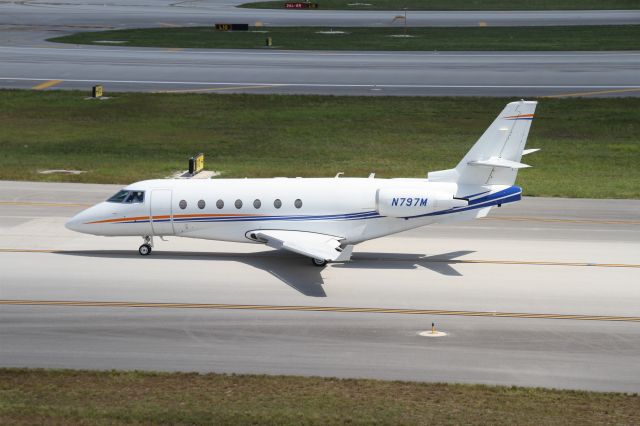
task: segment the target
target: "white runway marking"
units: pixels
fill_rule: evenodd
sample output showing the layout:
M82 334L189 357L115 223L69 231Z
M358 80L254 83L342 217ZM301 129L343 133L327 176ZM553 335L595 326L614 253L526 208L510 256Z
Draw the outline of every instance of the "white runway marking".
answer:
M147 80L112 80L90 79L64 79L63 82L77 82L81 83L94 82L121 84L145 84L168 85L207 85L211 86L220 85L227 85L248 86L246 85L281 87L338 87L351 88L372 87L395 88L452 88L456 89L473 88L483 88L504 89L515 88L538 89L640 89L639 85L528 85L445 85L411 84L354 84L320 83L282 83L260 82L209 82L187 81ZM26 77L0 77L0 81L48 81L53 80L56 78Z

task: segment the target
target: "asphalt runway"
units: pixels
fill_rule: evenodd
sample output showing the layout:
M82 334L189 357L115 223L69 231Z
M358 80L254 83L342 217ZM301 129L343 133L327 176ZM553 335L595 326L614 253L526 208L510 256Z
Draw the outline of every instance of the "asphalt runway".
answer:
M68 89L89 90L93 84L103 84L108 93L115 91L181 91L194 92L356 95L467 96L638 96L640 92L640 52L485 52L477 53L406 52L297 52L273 50L206 50L125 48L114 46L79 47L45 42L46 38L86 30L158 26L210 25L216 22L246 22L267 25L389 26L397 12L379 12L256 10L234 8L241 1L171 2L164 0L119 1L111 2L75 0L62 2L34 0L0 2L0 87L43 90ZM536 11L530 12L409 12L409 23L416 26L544 25L640 24L640 11Z
M299 93L347 95L410 95L509 96L517 97L590 95L595 96L640 96L640 52L559 52L555 53L499 52L440 53L436 52L370 52L366 53L259 51L233 50L189 50L107 47L77 47L62 45L55 48L19 47L0 47L0 86L12 88L35 88L40 90L65 89L88 89L94 84L103 83L107 93L115 91L159 91L204 93L211 92L284 93Z
M356 11L244 9L234 7L245 2L241 0L176 1L168 0L116 0L108 2L101 0L34 0L28 1L6 0L0 2L0 28L9 31L31 30L51 32L74 31L85 29L107 29L158 26L211 25L215 23L260 23L264 25L333 26L392 26L393 18L404 11ZM640 10L579 10L571 11L409 11L407 19L410 26L477 26L481 24L489 26L599 25L637 24L640 20Z
M525 198L522 202L492 210L489 218L473 222L427 227L357 245L352 262L316 269L304 258L258 246L176 238L156 242L156 250L148 259L137 255L138 239L95 237L73 233L63 228L64 221L79 210L116 192L118 186L0 182L0 365L18 367L109 368L312 375L499 384L636 392L640 390L640 307L640 201ZM434 338L418 336L433 323L449 336Z

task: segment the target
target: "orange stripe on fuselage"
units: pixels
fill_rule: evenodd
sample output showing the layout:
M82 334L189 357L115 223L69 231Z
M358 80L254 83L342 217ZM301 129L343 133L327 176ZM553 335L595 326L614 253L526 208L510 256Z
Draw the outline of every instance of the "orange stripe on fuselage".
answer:
M141 216L137 217L132 217L122 218L108 219L89 222L86 223L88 224L93 224L110 223L114 223L123 221L142 220L149 220L150 216Z
M142 220L154 220L169 219L172 217L169 215L159 215L154 217L149 216L129 217L111 219L107 219L90 222L86 223L89 224L115 223L124 222ZM230 217L263 216L265 215L243 214L183 214L181 215L173 215L173 218L193 218L216 217Z

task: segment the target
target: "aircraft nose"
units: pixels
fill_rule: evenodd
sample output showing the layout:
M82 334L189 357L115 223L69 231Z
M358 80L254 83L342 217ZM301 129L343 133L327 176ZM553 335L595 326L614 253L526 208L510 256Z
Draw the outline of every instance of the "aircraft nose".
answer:
M65 227L70 230L77 232L83 232L83 227L82 212L78 214L77 214L70 219L65 223Z
M95 230L87 223L96 220L96 215L97 206L92 207L78 213L67 221L65 224L66 228L73 231L83 233L90 233Z

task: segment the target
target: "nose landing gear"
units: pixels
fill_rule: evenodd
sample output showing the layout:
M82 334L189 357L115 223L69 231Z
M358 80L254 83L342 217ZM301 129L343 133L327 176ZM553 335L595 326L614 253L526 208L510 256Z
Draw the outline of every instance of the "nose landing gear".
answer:
M139 254L143 256L147 256L152 253L153 241L152 237L148 236L144 236L143 238L144 242L139 248Z

